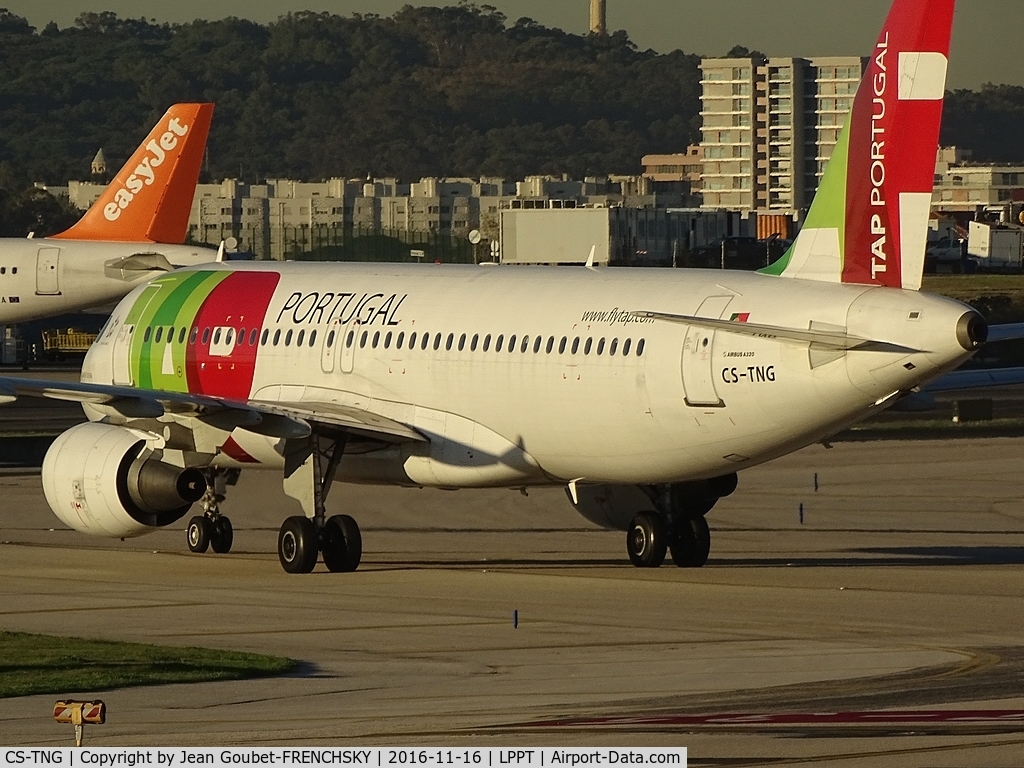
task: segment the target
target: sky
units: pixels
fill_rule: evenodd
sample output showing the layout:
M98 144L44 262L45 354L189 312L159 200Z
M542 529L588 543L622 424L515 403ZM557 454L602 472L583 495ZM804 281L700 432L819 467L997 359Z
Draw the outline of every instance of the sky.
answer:
M777 56L868 55L875 42L891 0L607 0L609 30L626 30L633 41L642 48L665 52L677 49L706 56L722 56L736 44ZM113 11L123 18L143 18L180 23L197 18L214 19L235 16L268 23L286 13L303 10L326 11L347 16L353 12L389 15L404 5L455 5L452 0L235 0L57 0L0 0L0 4L40 29L52 20L62 27L70 26L81 11ZM987 82L1024 85L1024 0L959 0L948 79L950 88L976 88ZM526 15L542 24L584 34L589 27L589 0L478 0L499 8L512 22Z

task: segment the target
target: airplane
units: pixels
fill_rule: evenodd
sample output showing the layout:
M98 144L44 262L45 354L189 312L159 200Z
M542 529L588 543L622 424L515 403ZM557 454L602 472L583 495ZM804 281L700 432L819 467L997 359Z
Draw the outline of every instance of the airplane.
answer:
M798 238L780 261L758 273L702 270L316 263L216 264L178 270L136 288L120 303L85 360L80 384L0 378L0 401L30 395L81 401L89 420L58 437L45 457L41 478L48 505L65 524L81 532L113 537L136 536L177 522L199 501L205 513L191 517L185 530L190 551L229 552L234 533L220 505L239 470L280 471L285 493L300 502L304 514L285 518L278 533L278 560L288 573L309 573L320 562L331 572L355 571L362 557L362 533L350 514L327 515L325 501L334 481L448 489L560 486L584 518L626 533L627 558L637 567L659 567L668 555L680 567L704 566L712 544L706 514L737 487L738 472L826 439L958 367L986 343L987 323L973 308L920 290L955 0L894 0L843 133Z
M178 104L172 105L82 219L65 231L46 238L2 238L0 246L0 325L19 323L117 302L141 282L180 266L207 263L214 259L209 248L184 245L190 211L213 112L213 104Z

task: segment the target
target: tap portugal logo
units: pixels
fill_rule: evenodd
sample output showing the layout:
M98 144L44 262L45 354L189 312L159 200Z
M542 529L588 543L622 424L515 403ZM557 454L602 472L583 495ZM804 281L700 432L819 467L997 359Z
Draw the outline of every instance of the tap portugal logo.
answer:
M277 272L194 271L173 273L153 281L136 299L124 322L137 328L132 337L130 357L134 382L139 388L212 395L239 400L249 399L253 382L258 348L269 306L280 279Z
M145 146L146 154L116 192L113 201L105 205L103 211L104 216L108 221L115 222L130 205L136 196L147 186L151 186L156 182L157 168L163 165L169 154L173 153L180 143L180 139L188 133L190 126L182 124L176 116L169 120L166 131L157 138L151 139Z

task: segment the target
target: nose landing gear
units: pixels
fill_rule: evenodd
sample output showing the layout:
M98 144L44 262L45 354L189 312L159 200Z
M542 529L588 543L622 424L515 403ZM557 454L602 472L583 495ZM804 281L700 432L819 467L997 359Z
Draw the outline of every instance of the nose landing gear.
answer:
M191 517L186 530L186 537L189 550L194 553L204 553L211 547L215 553L222 554L229 552L233 543L233 529L229 518L221 513L219 506L225 499L227 486L236 484L240 473L238 469L207 468L204 472L207 480L207 488L201 500L204 510L204 515Z

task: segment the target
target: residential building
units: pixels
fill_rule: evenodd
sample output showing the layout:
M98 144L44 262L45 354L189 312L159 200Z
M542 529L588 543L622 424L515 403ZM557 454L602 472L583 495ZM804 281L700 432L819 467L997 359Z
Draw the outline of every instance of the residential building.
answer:
M701 181L704 208L724 208L749 211L799 212L809 206L853 101L866 61L857 57L767 58L756 57L746 58L702 59L702 146L704 154Z

